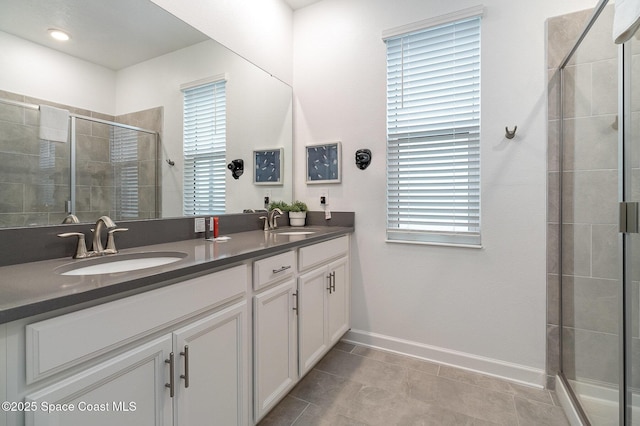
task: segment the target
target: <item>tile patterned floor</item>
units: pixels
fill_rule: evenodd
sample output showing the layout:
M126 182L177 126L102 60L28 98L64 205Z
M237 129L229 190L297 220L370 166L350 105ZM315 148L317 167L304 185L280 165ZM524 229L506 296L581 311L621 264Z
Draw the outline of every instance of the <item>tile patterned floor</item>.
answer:
M553 392L527 387L479 374L398 355L339 342L316 366L261 422L259 426L284 425L288 426L395 425L454 425L475 426L498 425L521 426L567 426L568 422Z

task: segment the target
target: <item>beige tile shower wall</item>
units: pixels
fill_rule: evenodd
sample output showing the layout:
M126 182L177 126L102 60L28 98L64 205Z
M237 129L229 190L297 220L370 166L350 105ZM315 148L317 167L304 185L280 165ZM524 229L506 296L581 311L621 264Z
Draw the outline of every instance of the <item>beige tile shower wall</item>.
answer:
M547 53L549 84L548 186L547 305L547 373L550 386L560 365L559 331L559 316L562 311L564 347L563 351L564 371L569 378L578 377L604 383L617 383L617 363L618 320L617 292L620 276L617 229L618 171L617 132L614 128L617 110L617 54L611 38L612 7L607 7L588 35L565 71L564 135L563 214L563 310L560 309L558 252L560 191L559 182L559 77L557 67L574 42L591 14L590 10L550 19L547 24ZM574 361L577 352L579 362Z
M78 218L83 222L95 221L98 216L105 215L114 216L114 206L115 184L113 176L113 168L110 160L109 125L82 119L76 119L76 209Z
M0 227L15 227L59 223L64 216L64 201L68 199L69 185L69 144L64 143L40 141L38 137L38 111L0 103ZM1 98L30 103L46 103L5 91L0 91Z

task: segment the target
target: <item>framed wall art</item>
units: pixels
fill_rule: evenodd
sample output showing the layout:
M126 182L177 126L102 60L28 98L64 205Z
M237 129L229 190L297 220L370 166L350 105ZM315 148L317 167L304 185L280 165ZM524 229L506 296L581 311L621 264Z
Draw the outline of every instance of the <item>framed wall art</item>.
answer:
M317 145L311 145L306 147L306 158L307 184L316 184L341 183L341 142L334 142Z
M282 147L274 149L254 150L254 184L259 185L283 185L282 167L284 151Z

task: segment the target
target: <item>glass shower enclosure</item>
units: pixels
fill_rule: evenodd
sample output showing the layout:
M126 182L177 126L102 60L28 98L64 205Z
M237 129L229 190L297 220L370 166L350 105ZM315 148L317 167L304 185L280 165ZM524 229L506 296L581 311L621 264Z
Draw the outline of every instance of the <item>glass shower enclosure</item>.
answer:
M560 236L560 377L583 424L596 425L640 425L640 290L640 236L638 232L638 202L640 198L640 65L640 42L637 35L623 45L615 45L612 39L613 7L603 0L596 7L582 34L559 67L560 83Z
M93 222L102 215L107 215L116 220L146 219L159 217L159 211L158 134L153 131L91 116L70 113L68 138L66 142L40 139L39 130L40 115L39 105L1 98L0 106L0 228L60 224L70 212L76 215L81 222Z

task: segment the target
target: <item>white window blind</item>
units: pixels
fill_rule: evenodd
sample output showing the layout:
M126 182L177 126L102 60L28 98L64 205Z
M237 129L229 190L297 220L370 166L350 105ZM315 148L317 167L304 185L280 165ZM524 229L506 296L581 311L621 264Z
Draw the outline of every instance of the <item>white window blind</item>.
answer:
M139 217L139 185L138 152L138 135L136 131L129 129L114 126L110 126L110 154L111 160L114 170L114 177L115 195L114 200L115 218L120 219L135 219Z
M184 157L184 215L217 214L225 213L225 205L226 105L225 81L222 80L184 89L184 127L183 131Z
M450 244L480 245L480 17L476 16L385 39L387 55L387 239L391 241L424 242Z

